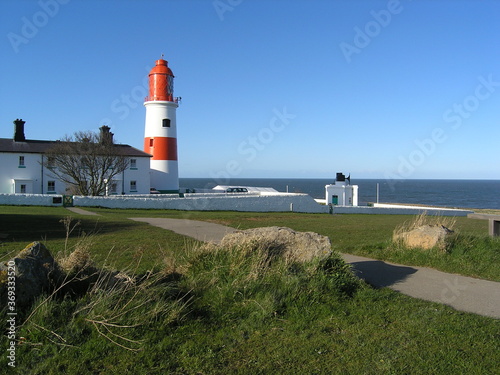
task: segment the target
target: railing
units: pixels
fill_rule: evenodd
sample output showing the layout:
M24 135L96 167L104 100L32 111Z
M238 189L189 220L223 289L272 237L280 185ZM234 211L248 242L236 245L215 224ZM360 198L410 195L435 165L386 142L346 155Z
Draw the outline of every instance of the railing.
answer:
M165 101L173 102L177 104L179 104L181 102L182 98L180 97L173 97L172 100L167 100ZM146 102L150 101L154 101L157 99L153 99L149 96L146 96L144 100Z

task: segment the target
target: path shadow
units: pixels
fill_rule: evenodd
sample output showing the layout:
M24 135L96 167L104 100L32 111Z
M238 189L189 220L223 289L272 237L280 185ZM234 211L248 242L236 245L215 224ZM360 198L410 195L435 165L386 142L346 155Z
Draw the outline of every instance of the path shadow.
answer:
M379 260L375 260L371 261L363 261L351 263L356 276L364 280L371 285L375 287L389 287L397 283L405 280L409 276L417 271L417 269L411 267L391 265Z

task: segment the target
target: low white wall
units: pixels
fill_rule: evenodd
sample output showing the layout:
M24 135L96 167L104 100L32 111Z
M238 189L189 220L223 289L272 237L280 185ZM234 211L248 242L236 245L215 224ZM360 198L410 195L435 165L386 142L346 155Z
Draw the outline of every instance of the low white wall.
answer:
M62 195L58 195L26 194L0 194L0 205L25 205L48 206L62 206ZM61 203L54 203L54 198L61 198Z
M417 215L425 212L429 215L444 216L466 216L474 211L445 209L438 209L434 208L430 209L425 207L419 208L414 207L410 208L393 206L391 207L381 207L359 206L355 207L349 206L333 206L333 214L377 214L400 215Z
M257 212L280 212L289 211L311 213L328 213L328 207L319 205L315 202L313 198L306 194L259 195L237 195L226 194L219 196L205 196L205 195L193 197L187 196L183 198L158 196L145 198L140 198L129 196L97 197L92 197L74 196L74 206L87 207L125 208L148 209L166 209L189 210L212 211L234 211Z
M309 213L328 213L330 208L327 206L318 204L313 198L306 194L288 193L262 193L258 195L249 193L235 194L202 194L197 193L193 194L186 194L183 199L175 195L170 196L166 195L122 195L103 197L94 197L74 196L74 206L93 207L144 209L164 209L214 211L274 212L282 212L289 211ZM385 214L416 215L426 211L429 215L452 216L466 216L474 211L451 209L442 209L434 207L425 207L385 205L381 207L357 206L333 206L333 214ZM22 194L0 194L0 205L25 205L48 206L61 206L63 203L54 203L53 197L62 199L62 195Z

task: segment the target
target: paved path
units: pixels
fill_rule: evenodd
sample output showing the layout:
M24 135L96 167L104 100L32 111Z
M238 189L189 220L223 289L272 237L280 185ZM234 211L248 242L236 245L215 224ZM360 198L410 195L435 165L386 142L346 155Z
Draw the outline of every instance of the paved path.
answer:
M412 297L445 304L451 306L457 310L469 312L491 317L500 318L500 283L491 281L472 278L455 274L451 274L428 268L413 266L408 266L346 254L342 254L345 260L352 265L357 275L376 287L387 287Z
M184 219L156 218L130 218L131 220L149 223L150 224L165 229L170 230L176 233L194 238L201 241L219 243L226 234L236 231L236 229L222 225L208 222Z
M66 207L66 209L74 213L81 214L81 215L96 216L100 216L100 215L94 212L88 211L75 207Z
M375 287L386 287L413 297L435 302L446 304L458 310L496 318L500 318L500 283L452 274L446 273L432 269L421 267L401 265L342 253L343 258L352 265L357 275ZM219 242L225 234L233 232L237 230L223 225L206 222L183 219L151 218L132 218L132 220L143 222L203 241Z

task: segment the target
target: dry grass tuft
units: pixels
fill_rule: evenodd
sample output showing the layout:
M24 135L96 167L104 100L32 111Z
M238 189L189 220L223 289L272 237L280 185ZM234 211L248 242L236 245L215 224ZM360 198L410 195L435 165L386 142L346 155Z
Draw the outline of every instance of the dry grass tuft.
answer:
M424 212L416 216L411 220L407 221L400 225L395 228L393 234L393 238L400 237L401 234L421 227L426 225L429 226L440 226L452 231L456 223L456 218L448 216L431 216L426 213L428 212Z
M80 239L75 248L68 256L60 258L58 261L59 264L64 271L68 273L77 273L85 270L89 268L94 266L90 250L92 246L92 240L88 237Z

